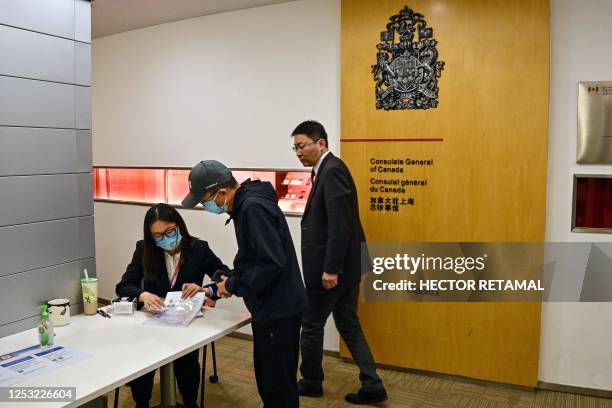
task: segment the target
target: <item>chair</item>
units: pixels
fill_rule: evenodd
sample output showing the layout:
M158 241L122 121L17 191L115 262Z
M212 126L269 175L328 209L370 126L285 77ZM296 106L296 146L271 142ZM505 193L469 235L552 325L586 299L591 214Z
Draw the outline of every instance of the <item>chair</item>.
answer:
M200 408L204 408L205 392L205 383L206 365L207 345L204 345L202 351L203 349L203 355L201 371L200 396ZM213 374L210 375L209 380L211 383L215 384L219 381L217 370L216 357L215 342L211 342L211 350L213 366Z

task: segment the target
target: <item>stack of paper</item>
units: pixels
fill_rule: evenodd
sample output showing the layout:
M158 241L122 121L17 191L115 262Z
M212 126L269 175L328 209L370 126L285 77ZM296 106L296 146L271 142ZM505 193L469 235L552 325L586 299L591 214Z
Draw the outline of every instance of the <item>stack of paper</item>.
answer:
M177 291L175 292L168 292L165 299L165 309L155 314L149 319L145 321L145 324L152 324L184 327L189 325L194 318L200 313L203 304L205 300L206 296L201 292L189 299L181 299L182 292Z

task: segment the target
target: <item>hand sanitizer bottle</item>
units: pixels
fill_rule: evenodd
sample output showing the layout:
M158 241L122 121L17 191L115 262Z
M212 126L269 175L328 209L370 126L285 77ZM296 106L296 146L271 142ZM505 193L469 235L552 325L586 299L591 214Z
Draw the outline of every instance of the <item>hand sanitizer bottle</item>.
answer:
M47 305L42 305L38 307L41 311L41 321L38 326L39 342L40 346L48 346L53 344L54 336L54 331L52 323L49 320L49 316L47 311L48 307Z

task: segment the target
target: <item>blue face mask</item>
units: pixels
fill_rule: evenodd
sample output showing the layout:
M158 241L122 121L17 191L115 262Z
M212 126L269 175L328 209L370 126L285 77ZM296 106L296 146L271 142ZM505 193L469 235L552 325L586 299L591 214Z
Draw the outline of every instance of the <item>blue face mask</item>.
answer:
M174 234L164 235L162 239L158 241L155 241L156 245L160 248L167 251L172 251L176 249L179 245L182 239L182 236L180 232L177 227Z
M212 199L201 203L203 207L203 210L214 214L222 214L227 212L227 202L225 201L223 205L224 206L218 206L215 201L216 198L218 193L212 198Z

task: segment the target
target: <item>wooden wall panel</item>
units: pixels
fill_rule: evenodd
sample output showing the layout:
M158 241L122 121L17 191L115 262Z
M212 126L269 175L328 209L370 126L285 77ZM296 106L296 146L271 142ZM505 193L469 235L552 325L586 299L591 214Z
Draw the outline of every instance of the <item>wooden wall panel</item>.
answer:
M520 0L509 2L494 0L416 0L411 2L392 0L342 0L341 156L351 169L359 190L360 210L368 240L374 242L528 242L544 240L546 192L549 56L549 3L545 0ZM537 383L540 321L540 305L536 303L364 303L360 303L360 314L365 331L378 363L414 368L534 387ZM376 44L390 17L405 6L423 15L438 42L439 59L446 63L439 82L439 105L436 109L391 111L376 110L370 66L376 62ZM382 213L369 210L370 158L393 158L434 159L434 166L412 168L401 177L427 178L428 187L409 187L408 195L415 198L415 205L403 208L397 213ZM362 138L435 138L443 141L413 142L350 142ZM349 356L343 345L341 355Z

